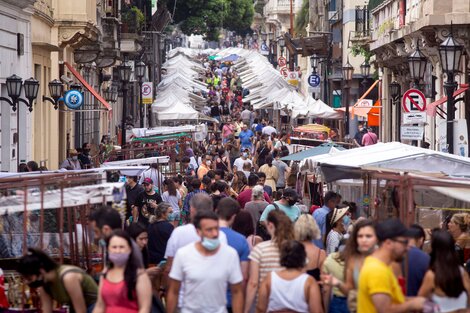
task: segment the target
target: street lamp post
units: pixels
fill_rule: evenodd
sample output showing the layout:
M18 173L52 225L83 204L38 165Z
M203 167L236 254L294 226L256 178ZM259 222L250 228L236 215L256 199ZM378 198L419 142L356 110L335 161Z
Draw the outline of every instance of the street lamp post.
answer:
M369 77L370 73L370 69L371 67L367 59L360 65L361 74L363 78L362 85L364 86L364 90L365 89L367 82L367 78ZM365 93L365 90L364 91Z
M145 127L144 116L146 116L146 108L143 103L143 94L142 89L143 83L143 79L145 75L145 71L146 67L145 63L141 61L140 61L135 64L135 72L138 79L139 89L139 97L140 111L139 109L140 115L140 127L143 128Z
M64 87L61 81L54 79L53 81L49 82L48 86L50 94L50 98L44 95L43 96L42 100L51 102L54 106L55 111L59 108L59 103L61 99L63 93Z
M317 69L319 60L319 58L317 54L313 54L310 58L312 70L312 74L316 74L317 73Z
M121 145L123 149L126 143L126 130L127 100L128 84L130 80L132 69L125 61L124 63L118 66L119 78L122 83L123 101L122 113L121 128Z
M349 110L349 87L350 89L349 83L352 79L353 74L354 70L353 66L351 65L349 61L349 57L348 56L347 62L342 68L344 84L344 93L345 111L345 138L349 138L349 125L350 121Z
M16 111L20 101L28 107L30 113L33 109L33 102L37 97L39 89L39 82L32 77L28 79L23 82L22 78L14 74L6 79L6 83L8 98L4 97L0 97L0 101L4 101L8 103L11 107L14 112ZM17 141L16 139L17 147L17 169L18 171L20 161L19 144L20 137L19 134L20 124L19 111L18 109L17 116ZM20 97L23 86L24 88L24 94L27 100Z
M457 83L454 79L455 75L459 70L460 66L460 61L463 51L463 46L457 43L453 37L452 32L439 47L440 62L443 70L447 77L444 87L446 91L447 97L447 140L448 152L452 154L454 153L454 135L453 131L454 129L453 125L455 117L455 105L454 92L457 87Z
M284 49L285 45L285 41L284 37L281 36L278 40L279 45L281 49L281 56L283 56Z
M419 45L417 45L417 48L408 58L409 67L410 71L410 76L413 83L413 88L418 88L419 86L419 82L422 78L423 79L426 68L427 63L427 59L425 55L419 50Z
M393 81L389 86L389 93L391 97L391 99L392 107L396 105L396 120L395 122L397 126L396 139L397 141L401 141L400 137L401 128L400 130L401 124L401 107L399 103L399 100L401 96L401 86L397 81ZM390 123L390 136L392 136L393 127L393 123ZM391 111L392 113L392 108Z

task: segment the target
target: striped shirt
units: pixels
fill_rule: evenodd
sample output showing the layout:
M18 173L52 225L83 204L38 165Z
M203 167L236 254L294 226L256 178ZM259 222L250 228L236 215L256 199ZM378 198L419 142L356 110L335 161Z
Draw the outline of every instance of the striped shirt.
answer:
M328 255L334 252L337 252L341 241L343 237L343 235L338 232L334 230L331 230L328 235L327 238L326 246L327 246L326 252L327 254Z
M259 283L261 283L269 272L276 271L284 269L280 264L280 253L278 247L275 242L270 240L271 241L265 241L258 244L254 247L249 256L249 259L259 264Z

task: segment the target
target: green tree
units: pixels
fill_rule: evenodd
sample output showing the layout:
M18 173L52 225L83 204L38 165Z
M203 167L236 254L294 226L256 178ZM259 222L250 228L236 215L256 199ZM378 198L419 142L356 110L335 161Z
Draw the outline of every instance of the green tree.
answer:
M254 9L252 0L176 0L176 5L174 0L163 0L160 4L162 8L166 8L173 16L174 23L179 25L182 31L187 35L195 34L204 36L206 40L218 40L219 32L222 28L242 34L248 32L254 16Z
M296 34L305 36L307 35L306 30L307 25L308 27L309 19L309 0L303 0L302 6L295 19L295 23L294 27Z

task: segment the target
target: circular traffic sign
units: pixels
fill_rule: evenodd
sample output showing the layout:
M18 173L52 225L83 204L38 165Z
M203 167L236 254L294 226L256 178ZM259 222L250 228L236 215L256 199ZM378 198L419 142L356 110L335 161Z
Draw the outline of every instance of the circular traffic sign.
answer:
M287 78L288 74L288 69L286 67L282 67L280 70L281 75L286 78Z
M402 106L405 112L420 111L422 112L426 110L426 99L424 93L417 89L409 89L404 93L402 101Z
M319 75L315 74L311 74L308 78L308 84L312 87L318 87L320 84L321 79Z
M142 87L142 95L145 96L149 96L151 94L152 90L151 86L150 86L146 84L145 83Z
M71 109L78 109L83 103L83 95L80 91L76 90L70 90L65 93L64 98L64 102L67 107Z
M287 61L286 58L281 56L281 57L278 58L278 65L281 67L285 67L287 65Z

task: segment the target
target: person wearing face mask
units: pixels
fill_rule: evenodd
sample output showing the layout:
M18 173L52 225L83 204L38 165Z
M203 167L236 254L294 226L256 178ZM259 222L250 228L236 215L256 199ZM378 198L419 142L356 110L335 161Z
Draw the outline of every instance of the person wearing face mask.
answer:
M148 242L149 259L149 263L154 264L159 264L164 258L167 243L175 227L169 220L171 215L173 211L172 207L169 203L161 202L155 210L155 219L152 220L148 228L149 241Z
M116 230L107 240L109 266L100 279L98 300L92 313L145 313L150 312L152 301L152 288L150 280L144 269L140 268L132 256L134 252L132 248L132 239L127 233L121 230Z
M205 154L201 164L198 169L197 171L197 175L200 180L211 170L212 166L212 156L209 154Z
M69 157L65 160L63 162L60 167L61 169L74 170L78 170L82 169L80 162L78 158L78 151L75 149L70 149L68 155L69 153Z
M54 300L61 305L68 305L76 313L91 313L97 299L98 287L92 277L85 273L85 271L75 266L67 265L59 265L46 254L38 249L28 248L28 253L19 259L17 271L21 274L30 288L37 289L40 299L41 307L41 311L45 313L52 313Z
M79 160L83 169L86 169L94 167L92 165L90 153L91 149L90 143L87 142L82 145L82 150L78 157Z
M222 244L219 238L219 225L218 216L211 210L202 210L197 213L193 221L199 237L198 241L181 248L176 253L169 277L169 286L167 300L167 312L172 313L177 312L178 297L181 285L184 284L182 295L183 299L180 312L227 312L226 307L227 303L226 294L227 285L229 285L232 295L232 312L241 313L243 309L243 290L242 285L243 279L237 251L228 245Z
M337 252L341 241L346 231L345 225L342 220L345 218L348 211L349 207L338 209L336 208L327 214L327 228L326 251L327 255L328 255L334 252Z
M273 204L268 205L263 212L260 218L260 222L266 224L266 220L269 213L274 210L278 209L284 212L290 218L292 222L295 222L301 214L301 210L296 204L298 200L298 195L296 191L292 189L288 188L283 190L282 198L278 201L273 202Z
M253 167L253 163L251 159L248 157L250 156L249 151L248 149L244 149L242 152L241 156L234 161L233 168L234 172L243 170L243 167L246 162L248 162L252 165L249 167Z

